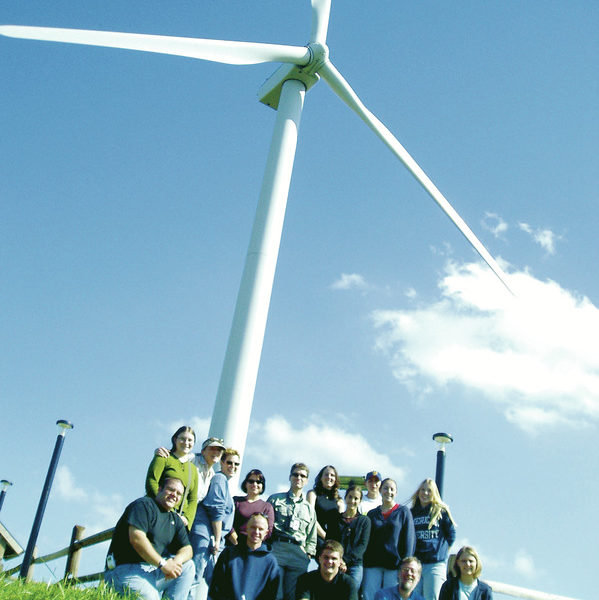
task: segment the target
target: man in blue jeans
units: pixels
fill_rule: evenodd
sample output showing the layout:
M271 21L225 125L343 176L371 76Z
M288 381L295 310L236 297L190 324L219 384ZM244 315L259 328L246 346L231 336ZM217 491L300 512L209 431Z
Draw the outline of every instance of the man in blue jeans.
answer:
M180 479L168 478L160 481L158 493L154 499L147 496L137 499L128 506L115 527L107 558L107 570L103 578L121 594L129 590L137 593L145 600L158 600L162 597L174 600L186 600L195 572L191 547L183 521L174 510L181 500L184 492L184 486Z

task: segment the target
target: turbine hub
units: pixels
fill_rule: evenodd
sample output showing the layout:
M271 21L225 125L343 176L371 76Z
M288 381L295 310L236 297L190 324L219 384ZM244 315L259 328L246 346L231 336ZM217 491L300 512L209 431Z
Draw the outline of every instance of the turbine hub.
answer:
M307 47L310 53L310 61L306 66L302 67L303 71L310 74L317 73L320 68L328 61L329 53L328 45L315 42L311 42Z

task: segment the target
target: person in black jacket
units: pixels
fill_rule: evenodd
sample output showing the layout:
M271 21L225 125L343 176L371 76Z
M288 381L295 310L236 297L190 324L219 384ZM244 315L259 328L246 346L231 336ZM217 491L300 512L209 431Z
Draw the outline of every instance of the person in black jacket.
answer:
M476 551L473 547L465 546L458 551L452 571L452 576L442 585L440 593L439 600L460 600L461 593L470 600L492 600L493 596L491 587L478 579L482 571L482 564Z
M327 527L327 539L332 539L341 543L344 550L343 558L347 574L353 578L359 588L362 580L363 570L363 556L369 542L371 524L370 520L366 515L360 514L359 509L362 497L362 489L360 485L350 482L345 494L346 510L342 513L332 513Z

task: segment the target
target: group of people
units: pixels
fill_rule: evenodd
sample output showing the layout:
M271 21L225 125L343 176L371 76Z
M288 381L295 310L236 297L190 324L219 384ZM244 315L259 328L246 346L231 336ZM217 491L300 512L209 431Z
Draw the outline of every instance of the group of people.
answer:
M211 437L203 442L200 453L194 455L195 434L190 427L181 427L171 436L172 448L157 448L146 475L146 495L131 503L117 523L109 550L105 578L119 592L137 591L143 599L203 600L407 600L492 600L491 587L478 580L483 566L475 549L467 546L459 550L449 577L446 581L448 551L455 540L455 524L448 506L442 501L434 480L424 479L412 497L409 507L396 502L397 483L375 471L368 472L363 482L350 482L342 500L338 471L330 464L317 473L313 489L304 494L309 475L309 467L300 462L291 465L289 490L262 498L267 486L263 472L252 468L241 482L242 496L232 496L229 481L237 474L241 461L237 450L226 448L222 439ZM317 559L318 569L308 572L311 558Z

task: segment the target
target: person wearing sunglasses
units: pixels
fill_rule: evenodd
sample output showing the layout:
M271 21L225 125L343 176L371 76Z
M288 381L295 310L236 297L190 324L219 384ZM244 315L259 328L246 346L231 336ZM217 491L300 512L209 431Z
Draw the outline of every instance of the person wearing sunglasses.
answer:
M303 494L303 489L308 480L309 468L303 463L295 463L290 469L290 489L286 492L274 494L268 498L268 502L273 506L275 518L272 540L272 551L276 558L279 566L280 581L277 600L295 600L295 590L298 577L307 571L310 560L316 553L316 541L317 535L315 510Z
M234 503L229 488L229 480L236 474L240 464L240 456L237 450L226 448L223 453L221 460L221 471L214 474L205 498L199 503L194 522L191 531L190 539L194 554L193 558L196 569L194 584L190 593L189 600L207 600L209 585L216 561L224 546L224 538L232 530L234 513Z
M274 510L271 504L260 497L264 492L265 488L265 478L262 472L258 469L252 469L245 477L240 487L246 496L234 496L235 510L233 528L226 540L234 546L238 543L244 544L247 540L247 525L250 517L257 513L261 513L267 520L267 525L266 540L271 536L274 524Z

